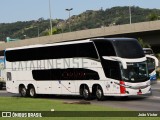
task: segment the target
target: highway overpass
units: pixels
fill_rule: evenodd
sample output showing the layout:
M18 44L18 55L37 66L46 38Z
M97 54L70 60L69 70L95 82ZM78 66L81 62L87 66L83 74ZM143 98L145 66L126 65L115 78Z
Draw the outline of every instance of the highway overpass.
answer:
M149 43L152 47L157 49L160 48L160 20L156 21L144 22L129 24L112 26L108 27L104 27L93 29L84 30L66 33L59 34L48 36L34 38L16 41L5 43L0 44L0 50L3 50L7 48L11 48L15 47L31 45L38 44L42 44L58 42L64 41L75 40L91 38L100 37L126 37L141 38L145 41Z

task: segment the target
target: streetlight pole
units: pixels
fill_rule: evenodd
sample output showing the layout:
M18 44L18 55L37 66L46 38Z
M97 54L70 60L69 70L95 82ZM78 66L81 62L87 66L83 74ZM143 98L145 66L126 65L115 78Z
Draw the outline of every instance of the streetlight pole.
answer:
M50 33L51 31L50 35L52 35L52 24L51 11L51 7L50 0L49 1L49 9L50 21Z
M131 13L132 15L131 10L131 6L129 4L129 11L130 21L130 25L132 22L132 18Z
M38 38L39 36L39 25L37 26L38 30Z
M39 24L40 20L38 19L39 20L35 21L35 27L37 27L37 37L39 37Z
M74 9L72 8L68 9L64 9L69 12L69 19L70 17L70 11ZM69 30L71 33L70 21L69 23Z

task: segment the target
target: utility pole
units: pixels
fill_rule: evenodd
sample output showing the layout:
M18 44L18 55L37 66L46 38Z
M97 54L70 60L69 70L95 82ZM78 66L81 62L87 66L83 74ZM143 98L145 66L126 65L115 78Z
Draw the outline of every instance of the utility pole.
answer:
M132 14L131 10L131 6L129 4L129 14L130 20L130 24L132 24L132 15L130 14Z
M50 0L49 1L49 9L50 21L50 35L52 35L52 22L51 11L51 7Z

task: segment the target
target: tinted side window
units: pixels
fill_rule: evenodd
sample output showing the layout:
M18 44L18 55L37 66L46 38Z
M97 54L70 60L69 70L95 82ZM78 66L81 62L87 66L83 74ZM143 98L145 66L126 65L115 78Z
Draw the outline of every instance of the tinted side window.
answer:
M105 76L108 78L116 79L117 80L121 80L121 75L119 63L116 61L103 60L105 59L102 60L102 64L105 74Z
M38 80L36 81L45 80L91 80L89 79L94 80L92 79L98 80L99 78L99 76L97 72L92 70L80 68L70 68L68 69L56 69L40 70L34 70L32 71L33 79Z
M110 41L100 40L96 40L95 43L96 46L100 56L102 57L103 56L116 56L116 53L112 44Z
M10 81L12 80L12 77L11 72L7 72L7 80Z
M42 57L47 57L47 56L49 52L50 51L48 51L44 48L42 51L41 48L32 48L30 49L26 49L16 50L6 51L6 60L11 62L20 61L24 61L31 60L35 59L36 60L40 58L40 57L44 58Z
M94 46L93 43L89 42L91 43L87 43L73 44L67 45L51 46L47 47L31 48L26 49L16 50L7 51L6 53L6 57L7 61L13 62L18 61L24 61L35 60L52 59L66 58L81 57L86 57L98 59L97 54Z
M4 56L4 51L0 51L0 56Z
M55 46L51 47L51 51L50 49L51 53L52 59L65 58L81 57L86 57L93 58L97 59L98 58L97 55L95 48L93 44L94 43L81 43L79 44L73 44L67 45Z
M86 57L98 59L98 56L95 48L93 44L94 43L83 43L75 45L78 47L76 47L77 49L77 57Z

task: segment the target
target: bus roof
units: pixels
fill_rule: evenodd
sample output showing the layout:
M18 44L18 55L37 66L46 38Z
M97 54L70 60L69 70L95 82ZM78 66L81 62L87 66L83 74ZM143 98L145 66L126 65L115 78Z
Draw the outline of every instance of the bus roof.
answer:
M104 40L113 41L124 40L122 41L127 40L137 40L133 38L125 38L121 37L123 38L94 38L83 40L76 40L66 41L53 43L43 44L39 44L26 46L11 48L7 48L6 51L10 50L25 49L34 48L38 47L51 46L62 45L73 44L82 43L95 41L100 40Z
M26 46L11 48L6 49L6 51L9 50L13 50L22 49L26 49L40 47L53 46L59 45L63 45L72 44L80 43L91 42L90 39L88 39L86 40L72 41L59 42L53 43L43 44L39 44Z
M130 38L123 37L119 38L96 38L90 39L94 41L98 40L102 40L115 41L119 41L132 40L137 40L134 38Z

